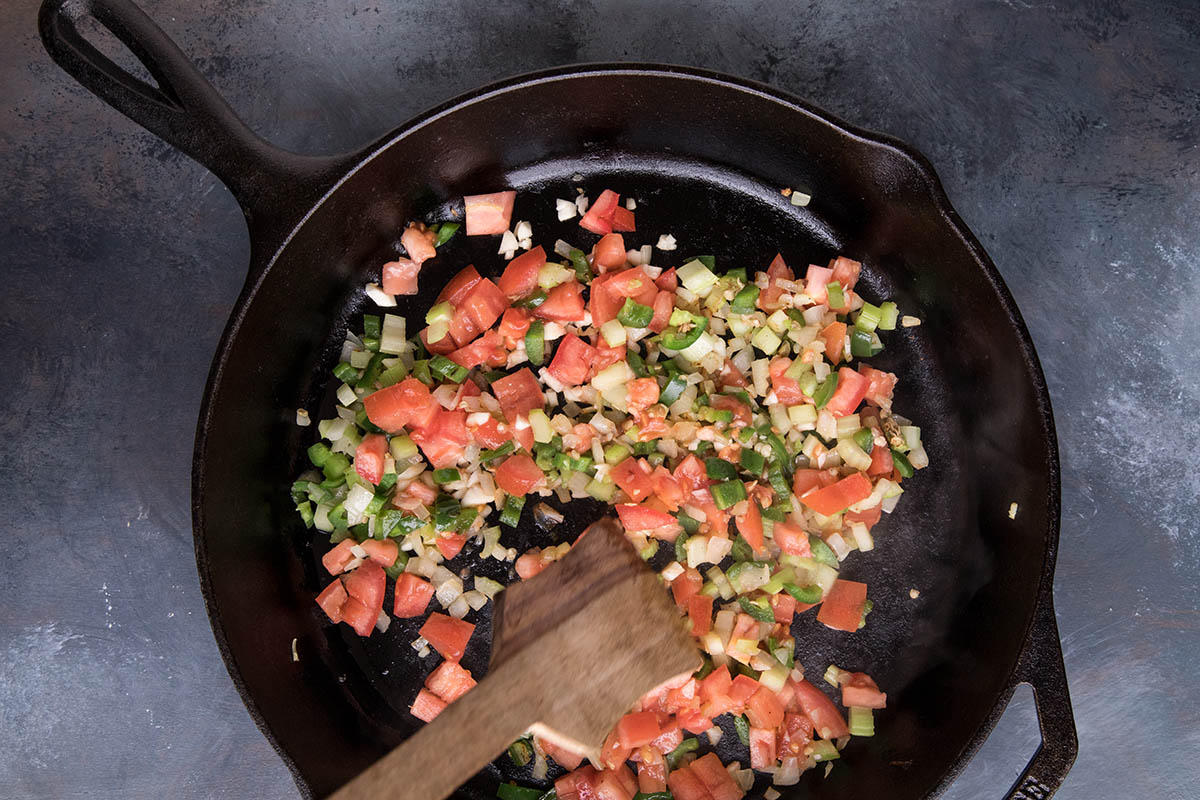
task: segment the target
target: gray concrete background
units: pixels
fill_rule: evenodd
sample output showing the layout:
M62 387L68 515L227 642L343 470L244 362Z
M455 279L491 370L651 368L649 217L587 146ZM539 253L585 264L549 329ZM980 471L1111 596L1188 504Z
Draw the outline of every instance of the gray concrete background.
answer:
M745 2L274 3L239 0L163 0L144 4L255 130L282 146L313 154L356 148L433 103L504 75L577 60L657 60L702 66L773 83L857 124L903 138L930 156L958 210L989 251L1020 305L1045 367L1058 424L1065 485L1056 602L1082 747L1060 798L1200 797L1200 578L1200 471L1196 459L1200 324L1200 10L1193 2ZM93 98L52 64L36 39L36 3L17 0L0 14L0 353L0 440L8 477L0 485L0 798L295 798L290 776L241 706L209 632L193 560L188 499L191 440L208 364L247 263L249 243L233 199L210 174ZM953 798L999 797L1037 744L1032 704L1024 694L950 793Z

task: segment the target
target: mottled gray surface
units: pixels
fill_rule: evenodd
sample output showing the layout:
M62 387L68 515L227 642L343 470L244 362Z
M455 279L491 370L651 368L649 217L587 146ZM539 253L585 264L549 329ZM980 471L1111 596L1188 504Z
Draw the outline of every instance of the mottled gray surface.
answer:
M1200 322L1200 133L1200 14L1195 3L932 2L713 3L555 2L325 4L170 0L145 5L258 132L281 145L312 153L347 149L374 138L431 103L507 74L578 60L659 60L698 65L771 82L854 122L907 140L931 157L959 211L989 250L1025 315L1045 368L1057 416L1065 485L1056 603L1082 744L1061 798L1200 797L1200 580L1200 472L1196 468ZM193 428L209 360L241 281L249 244L234 201L210 174L102 105L53 66L35 38L35 3L18 0L0 17L0 248L5 284L0 310L4 370L0 429L9 479L1 482L0 589L0 797L123 798L296 797L290 777L241 705L218 655L203 608L192 555L188 487ZM949 797L999 797L1036 744L1032 703L1021 696Z

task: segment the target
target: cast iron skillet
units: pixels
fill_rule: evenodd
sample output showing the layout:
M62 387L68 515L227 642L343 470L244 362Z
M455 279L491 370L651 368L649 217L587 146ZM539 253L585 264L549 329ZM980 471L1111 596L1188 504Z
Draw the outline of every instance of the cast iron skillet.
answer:
M910 481L900 510L880 526L876 552L851 557L844 575L870 581L876 607L866 628L850 637L805 619L796 624L804 665L818 674L830 662L871 672L892 698L873 739L857 740L827 780L812 771L787 797L912 798L939 795L983 742L1019 682L1034 686L1043 742L1007 797L1046 797L1058 787L1074 759L1077 743L1051 597L1059 518L1059 474L1054 430L1045 383L1025 327L994 266L951 207L928 161L896 140L865 133L767 86L693 69L623 64L560 68L495 83L429 111L354 155L317 159L281 152L250 132L161 30L128 0L47 0L39 17L44 46L63 68L108 103L207 166L227 184L244 210L252 240L252 267L215 356L198 427L193 469L193 514L198 568L218 645L252 715L289 765L303 794L324 797L415 729L406 707L427 668L408 646L416 626L402 623L365 641L326 623L312 600L322 583L311 538L297 524L286 490L314 433L294 426L295 408L329 411L325 380L346 331L366 308L361 286L398 250L398 235L406 219L439 213L457 195L510 187L520 190L516 217L536 221L539 240L592 241L571 222L554 228L553 197L572 197L572 187L611 188L638 198L639 245L669 231L681 242L680 254L712 253L723 263L763 268L777 250L798 267L843 253L863 261L867 298L894 298L925 325L896 331L876 364L903 376L896 407L920 423L933 465ZM459 237L422 273L422 294L400 305L399 313L422 311L453 270L472 260L485 274L499 270L495 239ZM76 25L89 16L125 42L159 84L155 88L128 74L86 42ZM463 798L493 797L498 777L527 778L502 759L460 790ZM484 620L464 663L477 672L485 666L489 634ZM573 504L560 534L571 538L598 510ZM815 196L809 209L796 209L778 192L781 186L807 186ZM523 527L510 541L521 550L538 537ZM725 759L737 757L731 730L720 746Z

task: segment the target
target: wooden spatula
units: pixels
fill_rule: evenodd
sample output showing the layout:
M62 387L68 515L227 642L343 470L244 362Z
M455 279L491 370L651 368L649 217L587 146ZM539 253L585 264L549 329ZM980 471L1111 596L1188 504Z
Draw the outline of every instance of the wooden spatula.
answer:
M332 796L332 800L376 800L383 798L442 800L528 731L596 759L607 733L640 696L666 681L695 671L701 664L700 655L656 574L639 558L614 520L604 519L587 528L568 555L532 579L511 586L497 597L492 653L488 674L477 686L441 712L438 717Z

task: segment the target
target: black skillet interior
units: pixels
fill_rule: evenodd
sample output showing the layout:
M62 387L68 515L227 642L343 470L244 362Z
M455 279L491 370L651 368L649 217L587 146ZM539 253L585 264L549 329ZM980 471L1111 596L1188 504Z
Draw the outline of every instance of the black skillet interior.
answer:
M840 252L864 261L863 293L871 300L891 298L925 324L893 333L875 364L902 376L896 408L920 424L933 465L910 481L897 512L880 525L876 551L850 557L842 574L869 582L876 607L866 628L853 636L825 629L807 614L795 625L801 661L817 678L829 663L871 672L892 698L873 739L856 741L826 780L814 771L785 796L918 798L938 789L955 772L1007 693L1034 607L1044 562L1056 539L1056 469L1037 366L1008 298L956 228L927 169L892 145L859 137L775 96L696 74L671 74L632 70L550 75L511 84L439 110L383 147L345 180L299 228L238 311L216 370L197 456L197 545L217 633L244 694L308 791L323 797L405 737L417 724L406 709L435 657L422 662L410 647L416 625L402 621L365 641L325 622L312 600L325 581L317 559L322 551L296 521L286 492L315 433L294 426L294 410L328 411L328 376L346 329L358 327L367 304L360 288L396 250L405 219L436 213L443 203L464 193L519 188L515 219L529 219L548 250L558 236L588 248L596 237L554 217L553 198L610 188L638 199L638 232L626 241L637 246L672 232L681 246L654 261L667 267L697 253L713 253L721 266L763 269L777 250L797 269ZM418 318L453 272L470 262L491 276L502 268L495 238L459 237L422 271L422 292L396 309ZM497 778L528 778L502 760L461 789L462 797L494 797ZM487 661L487 613L464 661L477 675ZM596 514L595 507L574 505L558 535L569 539ZM779 189L804 186L814 194L809 209L793 208ZM526 524L505 540L519 550L542 541L534 530ZM725 759L748 759L732 734L718 748ZM496 578L506 572L494 560L480 570ZM1015 523L1005 513L1014 500L1022 509ZM292 638L298 639L299 664L290 660Z

